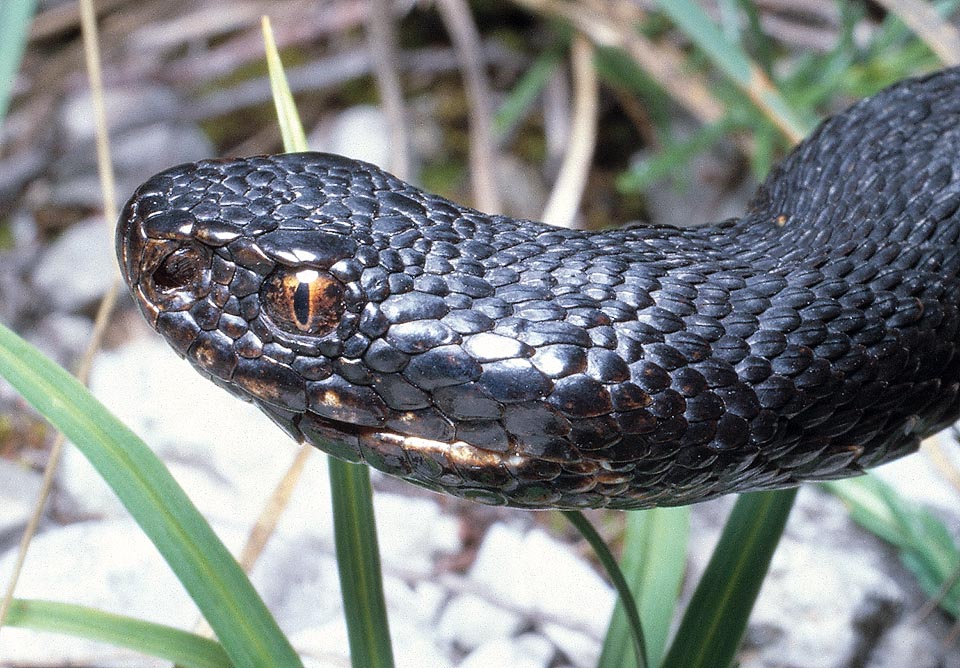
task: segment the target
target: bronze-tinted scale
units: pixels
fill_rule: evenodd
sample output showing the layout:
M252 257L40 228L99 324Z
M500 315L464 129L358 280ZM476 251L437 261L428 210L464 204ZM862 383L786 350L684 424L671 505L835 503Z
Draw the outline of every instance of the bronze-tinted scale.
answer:
M774 488L851 475L913 451L920 440L958 418L960 299L960 70L949 70L899 84L827 121L771 174L742 218L699 228L639 227L595 233L556 229L538 223L482 214L412 187L372 166L328 154L294 154L196 163L167 170L143 184L124 209L117 234L118 255L126 281L147 320L206 377L259 407L293 437L350 461L361 461L421 485L479 501L527 507L640 507L688 503L730 492Z

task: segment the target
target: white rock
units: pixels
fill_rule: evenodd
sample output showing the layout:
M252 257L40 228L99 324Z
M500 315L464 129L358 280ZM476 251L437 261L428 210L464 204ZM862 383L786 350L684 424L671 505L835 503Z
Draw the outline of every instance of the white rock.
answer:
M349 642L345 621L340 618L331 621L327 624L292 633L289 637L291 642L305 661L305 668L342 668L350 665Z
M80 356L90 338L93 328L93 323L88 317L81 315L75 315L55 311L51 311L46 315L35 325L23 333L24 338L39 348L44 354L53 359L63 366L70 368Z
M187 594L153 546L133 521L120 521L80 523L43 532L34 539L16 591L17 597L55 600L74 603L188 629L199 613ZM68 636L39 633L17 628L4 628L0 637L0 665L62 665L100 662L89 657L117 657L125 652L96 643ZM11 549L0 558L0 582L8 582L15 555Z
M564 656L577 668L592 668L596 666L602 650L602 641L593 635L572 630L567 626L555 624L544 624L542 628L543 634L552 641Z
M500 523L491 526L484 537L469 573L469 578L479 586L485 588L496 600L511 601L520 607L527 607L530 602L519 599L518 587L522 587L523 580L526 576L525 567L520 557L524 540L524 533L520 528Z
M305 660L305 665L319 668L342 668L350 665L349 642L345 623L342 618L321 626L303 631L290 636L291 641ZM428 637L428 629L410 625L390 619L390 631L395 667L400 668L417 668L452 665L450 661Z
M487 533L470 573L470 579L497 600L507 601L528 613L531 618L548 620L541 625L543 631L576 666L594 665L601 649L600 640L605 632L615 599L611 589L594 570L575 555L568 546L537 530L524 534L516 528L494 524Z
M540 530L534 530L527 534L524 541L521 557L528 571L526 586L531 598L536 600L535 610L553 619L567 620L579 628L585 629L602 638L608 625L616 599L613 590L591 565L575 553L569 545L557 540Z
M446 666L452 663L437 644L431 627L418 624L412 624L401 618L392 615L389 621L393 652L397 668L422 668L426 666Z
M935 634L930 630L908 621L897 625L884 634L883 638L873 646L865 649L869 655L869 660L866 665L870 668L957 668L960 664L960 653L955 646L947 648L944 641L950 634L949 624L943 622Z
M392 494L377 494L373 497L379 540L384 566L412 574L430 574L437 556L456 552L460 547L458 522L455 518L443 514L435 501L428 499L408 497Z
M368 105L358 105L342 111L311 134L309 144L317 150L335 153L374 164L387 169L390 163L392 150L390 144L388 123L385 115L379 107Z
M23 531L37 501L41 482L40 474L14 462L0 458L0 550L19 543L19 536Z
M167 464L203 513L225 523L250 527L300 447L252 406L236 399L197 374L159 339L151 337L98 356L90 381L94 394L133 431L142 437ZM83 456L73 446L65 451L58 477L65 507L80 515L125 516L125 511ZM311 457L305 477L317 481L309 487L312 508L304 509L317 522L315 509L329 509L324 457Z
M31 276L32 282L54 304L61 310L72 312L83 308L104 294L114 280L119 278L114 251L111 242L112 234L101 219L91 219L68 228L48 247L38 262Z
M616 600L613 590L593 568L573 552L570 547L539 530L534 530L524 535L515 529L500 525L493 525L485 537L470 573L470 578L498 599L508 601L535 616L542 616L560 623L567 622L572 627L602 639Z
M458 649L470 651L492 640L509 638L520 630L524 622L523 618L515 613L504 609L475 594L463 594L452 600L445 608L436 628L437 636L447 644Z
M126 424L150 444L204 514L220 522L251 526L300 447L256 408L233 397L197 374L186 362L177 358L166 344L152 336L99 356L91 377L92 392ZM443 515L433 500L379 494L374 496L378 533L385 564L408 573L429 574L434 557L458 550L460 543L456 519ZM310 457L278 526L289 534L308 532L332 551L333 537L329 482L325 456L317 451ZM66 450L59 474L64 511L72 515L125 516L125 511L86 460L74 447Z
M917 454L911 455L877 468L872 473L891 486L903 497L914 502L934 507L949 516L960 518L957 509L957 491L937 467L930 454L930 448L936 445L941 455L950 461L954 467L960 466L960 458L955 438L948 432L941 432L928 440Z
M253 569L251 579L280 625L287 633L295 634L301 631L330 623L342 618L342 603L338 570L336 560L332 553L304 531L297 535L282 533L275 535Z
M515 638L493 640L486 643L472 652L459 664L459 668L483 668L500 667L521 668L545 668L549 665L555 651L551 643L541 636L531 633L527 633Z
M800 543L786 536L775 553L768 576L762 588L751 617L750 646L756 650L743 659L743 668L766 667L779 663L799 668L848 665L858 647L860 618L864 616L863 603L881 603L894 610L903 606L903 596L880 569L878 564L863 558L852 560L849 552L809 543ZM790 629L790 642L780 642L782 634L778 629Z
M387 573L384 577L383 586L391 622L395 619L401 619L410 624L429 627L434 625L440 612L441 607L449 595L442 588L429 582L424 582L414 585L397 577L392 576Z
M124 128L141 123L146 108L156 118L176 116L180 106L175 94L169 89L157 86L144 87L139 85L128 88L112 88L106 91L105 99L107 116L112 128ZM89 90L86 86L65 101L61 111L61 127L65 130L68 141L74 144L92 140L95 133L93 107Z

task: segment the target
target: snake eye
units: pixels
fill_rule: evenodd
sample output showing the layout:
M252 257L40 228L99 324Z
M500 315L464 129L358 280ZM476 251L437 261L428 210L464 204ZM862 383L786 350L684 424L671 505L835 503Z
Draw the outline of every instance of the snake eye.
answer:
M343 311L345 286L330 274L312 269L295 270L281 270L274 273L266 281L261 292L261 305L271 320L281 328L291 333L317 335L326 334L336 326Z
M205 259L200 251L194 247L187 246L178 249L164 259L153 273L154 284L162 290L174 290L183 289L194 285L201 281Z

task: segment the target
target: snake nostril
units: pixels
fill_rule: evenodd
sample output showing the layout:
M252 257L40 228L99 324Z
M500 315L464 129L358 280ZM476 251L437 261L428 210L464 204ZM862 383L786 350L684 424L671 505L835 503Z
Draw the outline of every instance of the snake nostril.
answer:
M202 276L204 257L198 249L191 247L184 247L178 249L166 257L152 274L155 285L162 290L173 290L186 288L198 282Z

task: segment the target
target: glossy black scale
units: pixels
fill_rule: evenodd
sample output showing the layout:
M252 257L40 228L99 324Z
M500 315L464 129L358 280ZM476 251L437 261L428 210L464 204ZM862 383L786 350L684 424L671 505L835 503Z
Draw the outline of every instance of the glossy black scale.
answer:
M122 271L142 312L179 354L239 396L252 400L292 436L350 461L361 461L429 488L484 502L532 508L600 506L630 508L688 503L735 491L767 489L847 476L914 451L920 439L950 424L960 415L958 342L960 317L960 70L949 70L905 81L827 121L775 169L740 219L694 229L640 226L594 234L479 213L418 190L369 165L327 154L294 154L197 163L173 168L145 183L125 206L116 242Z

